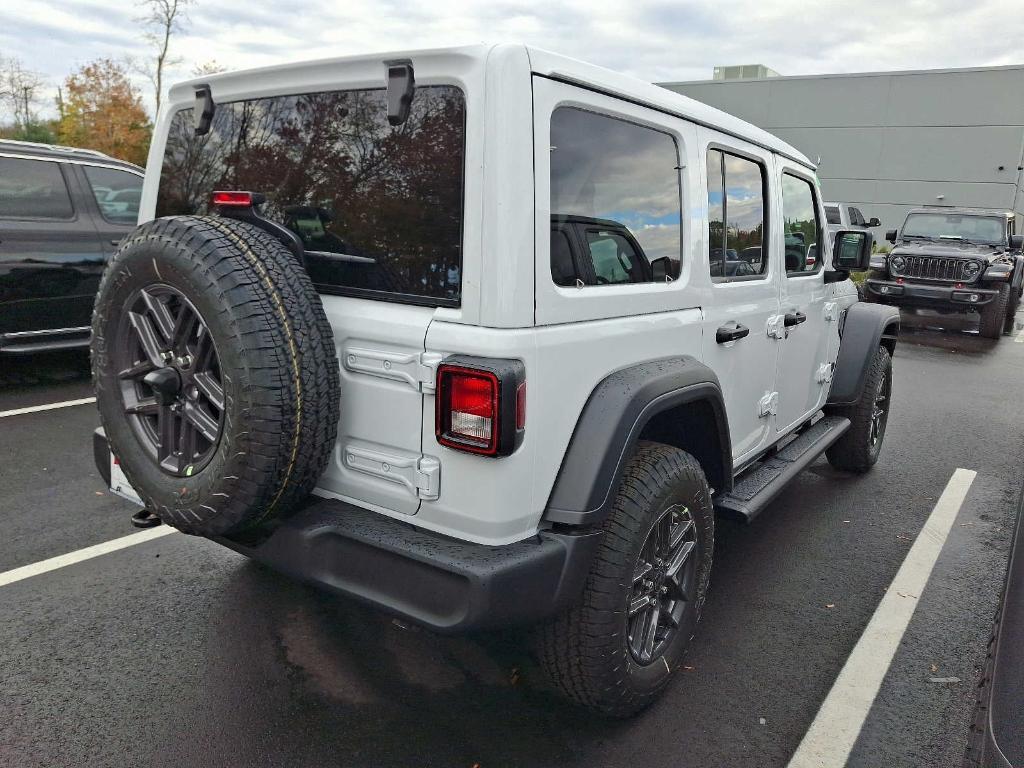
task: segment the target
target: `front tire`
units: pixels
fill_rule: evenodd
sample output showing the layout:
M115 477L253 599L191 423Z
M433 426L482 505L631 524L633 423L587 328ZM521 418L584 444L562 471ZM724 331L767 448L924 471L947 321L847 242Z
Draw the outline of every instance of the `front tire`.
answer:
M1010 301L1010 286L1005 284L999 287L999 292L988 305L982 307L980 318L979 331L980 335L985 338L997 340L1001 337L1007 324L1007 318Z
M859 400L852 405L831 409L830 413L849 418L852 426L826 452L826 456L831 465L839 470L857 473L867 472L877 462L886 429L891 400L892 367L890 354L886 348L879 346L867 372Z
M582 595L578 605L539 630L540 661L558 688L571 700L613 717L628 717L650 704L667 685L693 635L706 595L713 553L714 518L709 487L699 463L689 454L663 444L642 441L628 464Z

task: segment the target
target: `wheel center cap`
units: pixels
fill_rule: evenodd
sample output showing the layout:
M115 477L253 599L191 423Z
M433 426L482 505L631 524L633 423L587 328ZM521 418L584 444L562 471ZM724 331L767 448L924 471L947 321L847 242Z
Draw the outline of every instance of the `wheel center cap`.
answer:
M181 385L181 376L176 370L170 367L166 367L150 372L142 380L153 389L157 402L163 406L169 406L175 402L180 391Z

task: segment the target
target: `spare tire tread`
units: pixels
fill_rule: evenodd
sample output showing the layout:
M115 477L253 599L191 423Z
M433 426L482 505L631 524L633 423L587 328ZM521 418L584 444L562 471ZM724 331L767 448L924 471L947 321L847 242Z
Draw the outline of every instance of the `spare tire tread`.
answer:
M135 462L121 460L125 473L147 503L166 522L187 532L213 536L235 533L288 510L310 492L330 460L336 437L340 406L339 370L330 324L308 274L284 245L254 225L221 217L172 217L144 223L121 246L103 275L94 316L94 378L104 423L119 418L120 396L108 391L109 368L105 337L109 320L104 297L117 295L112 281L131 279L124 274L152 251L153 270L159 270L161 253L169 255L165 270L183 272L184 282L201 286L217 317L204 315L218 345L225 390L232 392L233 406L226 408L221 461L207 469L223 472L223 477L196 482L193 490L168 500L165 488ZM124 447L117 445L119 430L107 430L116 454ZM211 492L222 502L211 505Z

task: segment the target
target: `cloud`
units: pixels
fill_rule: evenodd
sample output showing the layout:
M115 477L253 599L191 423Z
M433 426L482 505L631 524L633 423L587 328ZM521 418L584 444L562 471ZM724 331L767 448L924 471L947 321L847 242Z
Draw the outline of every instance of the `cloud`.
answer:
M244 4L199 1L189 12L190 22L171 52L184 60L169 76L170 82L187 77L192 65L214 59L232 69L321 57L492 40L519 40L653 81L705 79L717 64L763 63L786 75L1006 64L1021 58L1013 43L1024 29L1018 0L918 0L909 4L870 0L858 3L796 0L736 0L727 6L708 0L633 0L629 4L582 0L472 2L463 0L427 4L403 0L311 0L287 7L271 0L251 0ZM0 11L0 53L20 58L28 67L45 75L54 89L72 69L99 56L143 58L148 52L134 19L139 13L138 5L97 0L9 0ZM148 81L138 78L152 104Z

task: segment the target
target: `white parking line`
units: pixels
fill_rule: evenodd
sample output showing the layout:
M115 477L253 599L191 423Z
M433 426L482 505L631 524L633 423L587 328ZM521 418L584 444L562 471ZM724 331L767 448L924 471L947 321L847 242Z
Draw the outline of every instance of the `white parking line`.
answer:
M845 765L892 661L950 530L976 474L973 470L958 468L954 473L855 647L851 653L817 715L789 763L787 768L840 768Z
M0 411L0 418L20 415L51 410L92 403L96 401L95 397L79 399L47 404L3 411Z
M178 532L175 528L164 525L158 527L125 536L4 572L0 574L0 587L97 557Z

